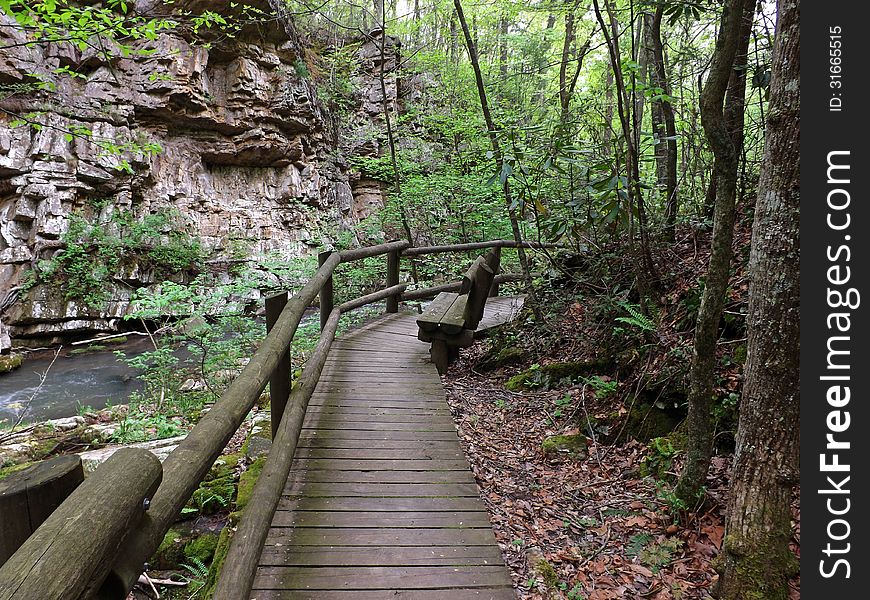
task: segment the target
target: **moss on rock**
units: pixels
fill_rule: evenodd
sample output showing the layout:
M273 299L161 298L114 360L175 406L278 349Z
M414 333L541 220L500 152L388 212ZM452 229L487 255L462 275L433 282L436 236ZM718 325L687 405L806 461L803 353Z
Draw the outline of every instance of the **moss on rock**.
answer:
M232 501L235 493L235 479L233 473L219 478L203 481L200 486L193 494L191 498L192 507L196 508L203 514L212 514L228 507Z
M0 355L0 374L12 371L20 367L23 362L23 357L19 354L12 354L8 355Z
M239 511L243 510L249 501L255 484L259 476L266 461L266 457L262 456L251 463L248 467L241 475L239 479L237 496L236 497L236 510Z
M201 598L208 600L213 598L217 582L228 552L231 540L231 526L226 526L219 534L213 554L212 561L208 576L201 592Z
M611 366L610 362L606 360L597 360L593 361L575 361L551 363L542 365L533 365L528 369L510 378L505 387L511 391L521 391L531 389L550 389L564 383L570 383L573 379L599 373L607 372Z
M185 558L190 559L196 559L205 564L209 564L212 560L218 545L219 538L218 534L212 533L204 533L192 540L185 545L183 551Z
M499 349L493 348L483 356L476 366L477 369L483 371L490 371L506 365L519 363L527 359L527 354L525 350L516 346L509 346Z
M1 480L13 474L21 471L31 466L36 463L29 461L18 464L13 464L0 468L0 480Z
M185 556L185 548L192 540L191 534L183 531L177 528L171 528L165 535L160 545L157 550L151 558L149 563L153 568L160 569L172 569L184 562Z
M647 442L655 438L668 437L685 418L685 411L677 408L671 408L672 404L661 402L652 403L647 401L638 401L625 417L626 421L621 439L623 441L633 438L641 442ZM676 448L680 447L678 440L670 437Z
M571 435L555 435L547 438L541 443L541 448L546 456L551 457L565 456L575 460L584 460L587 456L588 439L582 434L573 434Z

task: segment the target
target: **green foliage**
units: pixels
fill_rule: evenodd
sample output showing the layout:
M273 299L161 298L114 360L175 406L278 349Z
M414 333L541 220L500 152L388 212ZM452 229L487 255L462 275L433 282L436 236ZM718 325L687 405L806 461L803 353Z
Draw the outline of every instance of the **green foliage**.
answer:
M123 444L174 437L184 434L187 430L181 417L172 417L160 412L155 413L140 405L134 403L126 414L117 423L118 427L112 435L111 440L117 443Z
M654 574L672 562L675 554L681 550L684 544L682 540L676 537L672 537L653 543L648 543L640 552L638 556L642 564L650 568Z
M666 437L656 437L651 440L647 447L647 453L640 463L640 472L642 476L652 476L658 479L674 479L670 472L673 466L674 459L680 452L675 448L670 438Z
M123 268L137 264L141 269L152 270L158 278L196 270L203 257L198 240L180 232L180 217L177 213L165 212L136 218L128 211L111 211L108 216L87 218L81 211L69 215L67 231L61 237L62 249L50 259L40 261L33 280L49 283L68 301L79 301L91 308L97 308L108 299L107 283Z
M641 312L639 305L633 304L626 302L620 302L617 304L630 314L628 317L624 316L617 317L615 320L639 329L645 332L655 332L657 328L654 322Z
M184 548L184 554L189 562L198 561L200 568L211 562L215 552L218 542L218 535L211 533L202 533L200 536L187 543Z
M618 386L618 382L609 378L606 380L600 376L596 375L591 377L583 378L583 383L591 387L598 399L604 399L616 392Z
M189 584L187 591L190 595L187 597L191 598L195 597L204 587L209 575L209 567L204 564L198 557L190 557L189 564L185 564L179 565L187 571L187 577Z

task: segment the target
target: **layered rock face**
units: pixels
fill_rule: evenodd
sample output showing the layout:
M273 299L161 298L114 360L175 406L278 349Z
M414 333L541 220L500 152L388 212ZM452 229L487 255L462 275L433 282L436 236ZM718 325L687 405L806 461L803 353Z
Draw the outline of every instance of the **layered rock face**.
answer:
M81 51L66 44L26 47L23 35L0 14L0 46L7 47L0 58L0 84L11 86L32 81L28 73L39 73L56 84L57 90L0 96L0 210L0 346L9 346L8 335L22 342L34 337L100 331L114 329L126 311L131 290L153 282L146 270L131 269L111 285L109 303L96 308L62 300L43 284L20 293L23 272L62 249L61 239L75 211L95 219L108 198L109 210L126 209L138 216L176 210L186 231L217 259L228 257L236 241L243 240L249 258L276 252L289 258L313 251L325 231L349 226L376 208L381 199L376 185L361 181L355 199L344 160L337 157L328 120L310 80L297 42L278 26L264 32L258 29L207 49L170 30L139 47L150 52L125 58L114 52ZM42 127L13 126L15 118L39 110ZM74 68L82 77L55 76L55 69ZM371 113L380 112L380 103L372 101ZM363 96L379 98L379 89Z

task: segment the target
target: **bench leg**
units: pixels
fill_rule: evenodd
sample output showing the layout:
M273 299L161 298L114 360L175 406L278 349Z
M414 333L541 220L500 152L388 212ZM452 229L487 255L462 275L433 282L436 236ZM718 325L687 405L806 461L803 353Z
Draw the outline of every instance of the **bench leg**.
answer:
M442 340L433 340L430 350L431 362L435 364L440 375L446 373L449 363L449 356L450 350L447 344Z

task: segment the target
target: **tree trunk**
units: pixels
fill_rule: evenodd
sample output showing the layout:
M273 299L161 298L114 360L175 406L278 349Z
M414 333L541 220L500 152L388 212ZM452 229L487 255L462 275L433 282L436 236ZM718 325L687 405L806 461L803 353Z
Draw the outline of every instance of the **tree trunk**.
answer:
M800 230L800 141L799 137L800 103L799 85L800 51L799 0L785 1L778 2L778 30L773 50L770 110L767 123L766 144L758 188L749 270L748 350L731 487L726 520L726 530L720 562L719 597L725 600L763 599L784 600L789 597L788 578L797 573L798 562L789 549L792 488L798 483L799 464L800 266L799 236Z
M504 160L500 145L497 138L495 125L491 114L481 71L476 47L463 12L461 0L453 0L459 22L464 35L470 60L475 76L476 84L491 145L498 172L503 173ZM503 188L506 204L514 240L518 243L517 252L524 278L527 296L536 318L539 322L542 318L539 304L533 286L527 256L522 245L522 237L513 203L509 179L504 177Z
M666 240L673 241L675 234L675 226L678 209L677 182L677 145L675 119L672 105L669 99L664 98L651 102L653 129L660 141L656 148L657 176L658 183L663 189L665 197L665 219L664 236ZM661 95L669 98L671 93L665 66L663 46L661 36L661 24L665 1L659 0L654 13L646 15L645 24L645 42L649 53L650 79L654 86L661 89Z
M726 127L730 135L738 160L742 155L744 136L746 75L748 68L748 51L755 11L755 3L747 1L744 6L738 44L726 94L724 114ZM716 185L716 176L714 172L705 196L705 211L708 216L712 216L715 209Z
M712 453L711 395L712 397L718 331L731 262L737 176L737 153L726 125L723 104L738 47L745 0L728 0L724 6L720 29L708 78L701 94L700 105L701 121L709 144L714 155L714 172L716 179L716 193L711 253L695 330L694 349L689 376L687 431L688 437L686 463L675 490L676 495L689 506L696 506L703 496L703 489Z

